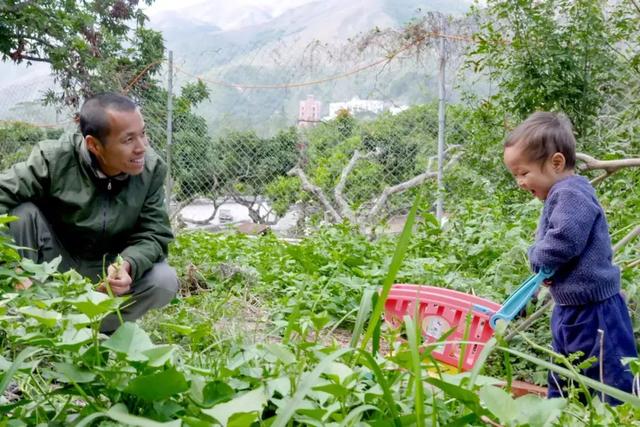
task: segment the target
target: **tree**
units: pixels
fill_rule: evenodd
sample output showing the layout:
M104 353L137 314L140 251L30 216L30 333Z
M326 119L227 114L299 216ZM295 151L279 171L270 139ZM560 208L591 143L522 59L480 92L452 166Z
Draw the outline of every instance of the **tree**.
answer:
M99 92L113 91L129 95L141 105L147 124L150 141L159 153L166 154L167 91L158 84L155 77L163 62L164 46L161 33L144 27L147 18L139 7L139 0L103 0L87 2L56 0L0 1L0 58L18 63L46 62L50 64L54 75L62 90L59 94L50 91L45 98L48 103L78 107L84 98ZM210 169L211 165L210 141L205 120L192 112L192 108L210 96L205 84L197 81L183 87L180 95L174 97L172 173L179 199L189 200L198 195L206 195L214 191L213 174ZM145 4L150 5L153 0L144 0Z
M637 24L640 19L640 2L637 0L625 0L623 1L615 2L613 13L611 13L611 25L614 36L618 43L614 48L630 65L635 72L640 76L640 51L638 47L640 44L640 26Z
M271 212L265 212L262 205L263 197L270 193L278 195L279 191L274 185L279 178L285 177L287 172L295 165L299 158L298 141L299 136L294 126L279 132L271 138L261 138L253 131L242 132L238 131L231 132L215 141L211 148L214 158L211 168L218 194L230 195L233 201L246 207L252 220L257 223L266 223ZM277 208L280 212L284 209L284 205Z
M498 82L500 91L493 97L506 111L514 115L516 120L520 120L537 110L550 110L563 111L571 118L578 135L584 135L589 129L603 104L614 88L610 85L619 62L613 47L615 43L605 18L604 3L599 0L551 0L536 2L525 0L488 0L486 12L488 16L476 35L477 43L475 50L471 52L470 64L478 71L486 70L491 78Z
M62 133L62 129L49 128L45 129L22 122L8 122L0 125L0 170L4 170L16 162L24 160L28 157L32 145L44 139L57 139Z
M6 0L0 2L0 59L17 63L45 62L50 64L56 80L63 91L59 93L50 92L46 99L52 103L60 103L75 107L87 96L103 90L126 90L126 84L142 71L149 76L159 69L164 49L161 34L143 26L147 18L139 7L137 0L105 0L86 2L59 0L34 0L24 1ZM145 0L146 5L151 4L153 0Z
M432 170L436 164L437 110L436 105L428 104L413 107L396 115L385 113L370 121L358 121L345 114L306 131L305 137L308 141L303 161L287 174L298 179L300 187L317 200L331 222L340 222L346 220L359 225L362 230L393 213L405 209L410 203L412 191L436 177L437 173ZM451 120L446 124L451 134L449 156L446 162L446 168L453 166L459 157L457 149L464 141L459 127L469 112L453 106L449 109ZM291 182L280 180L280 195ZM346 119L350 120L348 132L344 132ZM285 196L277 201L286 201Z

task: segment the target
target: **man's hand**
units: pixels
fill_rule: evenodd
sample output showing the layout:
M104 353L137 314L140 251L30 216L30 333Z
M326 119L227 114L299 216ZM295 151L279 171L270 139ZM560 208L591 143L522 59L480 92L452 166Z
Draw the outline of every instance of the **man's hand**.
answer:
M131 267L127 261L123 261L119 268L118 267L117 262L108 266L107 273L107 280L114 295L119 296L128 293L131 289L132 279L130 275ZM100 292L107 292L105 284L101 283L97 290Z
M25 290L31 287L33 283L28 277L27 277L20 279L16 285L15 284L15 289L16 291L20 291Z
M29 288L33 285L33 283L31 279L27 277L23 277L19 279L18 278L18 282L14 287L16 291L20 291L25 290ZM18 274L24 273L22 269L18 267L14 271Z

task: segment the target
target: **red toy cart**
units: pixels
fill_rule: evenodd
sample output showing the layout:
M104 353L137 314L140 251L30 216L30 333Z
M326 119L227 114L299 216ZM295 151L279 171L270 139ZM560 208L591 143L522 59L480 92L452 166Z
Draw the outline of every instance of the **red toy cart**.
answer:
M468 370L472 368L486 342L492 337L498 320L510 321L527 303L543 281L553 275L552 271L544 269L529 278L501 305L483 298L448 289L422 285L400 284L393 285L385 303L385 320L395 327L400 326L405 315L413 317L415 312L415 303L419 304L418 315L425 343L437 342L444 333L454 328L454 332L448 336L445 343L432 350L431 354L435 359L457 368L460 358L460 353L463 346L457 343L464 340L467 314L471 313L471 318L467 340L471 342L465 346L461 369Z

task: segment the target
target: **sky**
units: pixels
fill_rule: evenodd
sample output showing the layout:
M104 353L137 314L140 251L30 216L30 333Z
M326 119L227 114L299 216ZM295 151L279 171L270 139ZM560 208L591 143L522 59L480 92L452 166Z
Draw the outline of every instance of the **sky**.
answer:
M196 5L206 3L231 3L227 1L212 1L206 2L202 0L182 0L178 2L174 0L155 0L154 2L147 10L150 15L163 11L184 9L188 9ZM286 10L288 8L312 2L318 0L234 0L232 3L235 7L240 8L248 6L263 5L276 9Z
M178 2L174 0L155 0L153 4L147 9L151 15L163 11L185 9L193 7L194 5L206 3L229 3L228 1L212 0L214 1L192 0L182 0ZM277 10L285 10L288 8L297 6L319 0L235 0L231 3L236 7L240 8L253 5L263 5L271 7ZM454 2L460 2L469 4L473 3L473 0L450 0Z
M150 7L140 2L151 21L151 26L157 28L157 24L163 20L170 20L177 15L188 20L216 25L222 29L227 30L250 24L255 24L266 21L268 16L275 17L294 7L320 0L186 0L155 0ZM0 90L3 86L14 84L18 80L32 78L35 73L43 78L50 73L48 64L36 63L31 67L17 66L10 62L0 62ZM453 2L471 3L475 0L449 0Z
M235 0L231 1L225 0L155 0L153 4L145 9L153 27L154 21L171 18L172 13L197 22L213 24L225 30L231 29L249 23L253 20L263 21L270 17L276 17L288 10L317 0Z
M306 4L323 0L194 0L155 0L151 6L145 8L146 14L149 16L152 28L163 21L169 21L178 17L196 22L216 25L225 31L252 24L257 24L278 16L290 9ZM471 4L476 0L449 0L455 3ZM479 0L481 4L485 1Z

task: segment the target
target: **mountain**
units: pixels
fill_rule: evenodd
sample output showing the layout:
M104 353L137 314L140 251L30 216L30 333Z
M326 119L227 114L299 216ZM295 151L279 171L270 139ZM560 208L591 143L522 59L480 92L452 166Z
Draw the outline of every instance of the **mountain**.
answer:
M378 43L362 44L371 30L399 29L412 19L432 10L460 16L466 12L471 0L281 0L277 2L258 0L184 0L177 2L170 0L159 0L146 11L150 17L149 26L162 31L167 47L173 51L176 68L175 88L200 76L207 83L211 93L210 100L199 107L199 111L206 119L212 134L219 134L229 128L255 129L260 133L269 134L282 127L295 124L299 100L310 94L321 100L326 115L329 102L349 100L353 97L381 99L397 105L423 102L435 98L436 57L428 49L419 57L398 58L385 65L381 64L345 78L331 78L378 61L388 55L389 50ZM13 104L32 102L54 83L41 64L26 69L0 63L0 121ZM326 80L321 84L275 89L244 89L226 86L220 82L247 85L272 85Z
M240 15L226 22L223 17L231 14L227 2L215 1L202 1L193 5L193 10L198 10L199 18L195 18L190 10L159 13L151 18L150 26L163 32L167 48L171 49L180 57L186 60L190 69L217 65L239 56L249 56L253 62L256 50L272 50L286 45L288 55L298 54L313 41L332 44L343 43L349 38L376 28L396 28L425 12L438 11L459 16L468 10L468 3L464 1L437 0L351 0L347 2L340 0L323 0L319 1L297 0L300 5L294 7L295 1L286 2L290 7L278 12L269 9L256 0L240 8ZM218 10L221 18L213 19L211 9Z
M35 63L29 66L25 64L16 65L10 62L0 62L0 120L22 120L46 124L54 124L58 119L54 107L43 107L40 102L46 91L55 85L48 64L40 63Z
M291 9L318 0L278 0L277 2L260 0L236 0L232 2L217 0L184 0L178 3L172 0L158 0L145 10L154 25L162 28L166 27L168 22L176 18L198 24L206 24L218 27L224 31L257 25L268 21Z
M353 97L381 99L389 103L400 104L424 102L434 98L436 93L436 59L432 52L427 52L418 60L407 58L355 74L349 78L332 80L322 84L282 89L242 89L226 86L220 83L244 85L272 85L319 80L344 73L384 58L388 51L374 43L363 50L357 42L373 29L398 29L411 20L432 10L459 16L468 10L469 3L464 1L435 0L338 0L306 1L300 0L298 5L289 3L290 7L277 11L258 7L250 1L238 15L238 19L222 28L221 23L207 12L219 6L221 15L226 15L222 1L206 2L209 6L200 8L199 18L190 25L184 24L185 14L175 13L173 19L151 20L151 25L162 31L168 48L174 51L174 60L179 67L177 82L193 81L195 75L209 83L212 98L198 108L214 134L224 133L228 128L249 128L268 134L296 122L298 102L310 94L321 100L326 114L329 102L349 100ZM237 25L240 20L246 25Z

